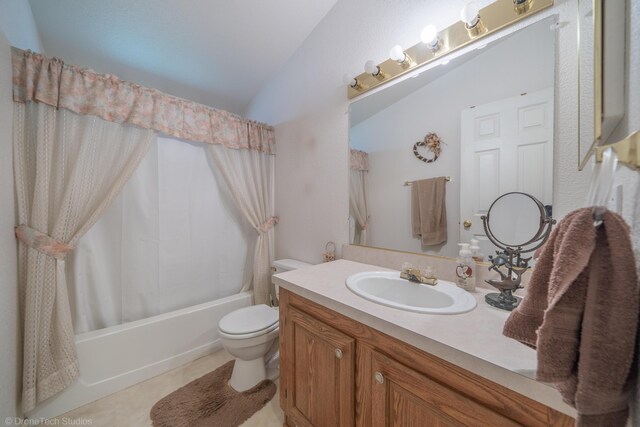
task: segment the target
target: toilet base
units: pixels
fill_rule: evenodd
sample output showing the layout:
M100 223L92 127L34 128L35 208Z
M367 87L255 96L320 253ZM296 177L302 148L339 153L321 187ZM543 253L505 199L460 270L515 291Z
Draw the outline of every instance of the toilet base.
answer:
M263 356L257 359L249 361L238 359L236 359L231 377L229 381L229 385L238 392L242 392L251 388L263 380L267 378L267 374Z
M264 358L259 358L251 361L247 361L239 359L235 360L233 372L228 384L236 391L241 392L248 390L264 379L268 379L274 381L279 378L280 374L279 365L279 354L277 353L273 356L265 366Z

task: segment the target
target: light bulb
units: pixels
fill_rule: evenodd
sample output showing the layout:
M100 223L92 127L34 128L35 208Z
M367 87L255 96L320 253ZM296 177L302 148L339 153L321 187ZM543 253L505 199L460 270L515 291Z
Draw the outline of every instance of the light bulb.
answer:
M406 57L404 51L400 45L395 45L390 51L389 55L391 59L392 59L400 63L405 61Z
M464 6L461 12L461 20L465 23L468 28L472 28L478 23L479 19L479 8L475 2L471 1Z
M433 48L438 45L439 39L437 28L433 25L428 25L421 31L421 39L423 43L427 44L428 47Z
M357 79L353 78L352 76L348 74L344 74L343 77L343 83L346 85L353 87L357 86Z
M376 64L373 60L368 60L365 64L364 68L366 73L372 74L373 76L377 75L380 71L379 67Z

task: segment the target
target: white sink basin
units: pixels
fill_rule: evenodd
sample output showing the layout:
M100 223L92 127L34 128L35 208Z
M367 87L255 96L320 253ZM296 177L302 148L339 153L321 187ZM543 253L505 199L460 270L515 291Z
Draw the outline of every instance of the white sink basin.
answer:
M359 296L376 303L408 311L433 314L459 314L473 310L476 306L476 301L473 295L450 282L439 280L436 286L415 283L399 277L399 272L375 271L359 273L349 276L346 281L347 288Z

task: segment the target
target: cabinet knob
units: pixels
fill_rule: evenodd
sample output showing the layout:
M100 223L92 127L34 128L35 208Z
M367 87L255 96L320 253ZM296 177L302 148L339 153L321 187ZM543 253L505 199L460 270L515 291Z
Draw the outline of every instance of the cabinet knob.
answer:
M464 220L463 225L465 230L468 230L472 225L472 221L467 219L468 220Z
M374 377L375 381L379 384L383 384L384 382L384 377L382 373L378 371L376 371L374 375Z
M335 355L337 359L342 359L343 355L343 353L341 349L337 348L336 350L335 348Z

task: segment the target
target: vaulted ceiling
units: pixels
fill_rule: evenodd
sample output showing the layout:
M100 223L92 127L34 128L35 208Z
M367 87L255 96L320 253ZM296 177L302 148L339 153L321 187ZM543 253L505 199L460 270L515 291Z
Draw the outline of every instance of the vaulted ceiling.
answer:
M335 0L70 0L29 0L47 56L57 56L68 62L103 73L114 74L125 80L152 87L171 94L237 113L242 113L262 87L276 74L336 2Z

